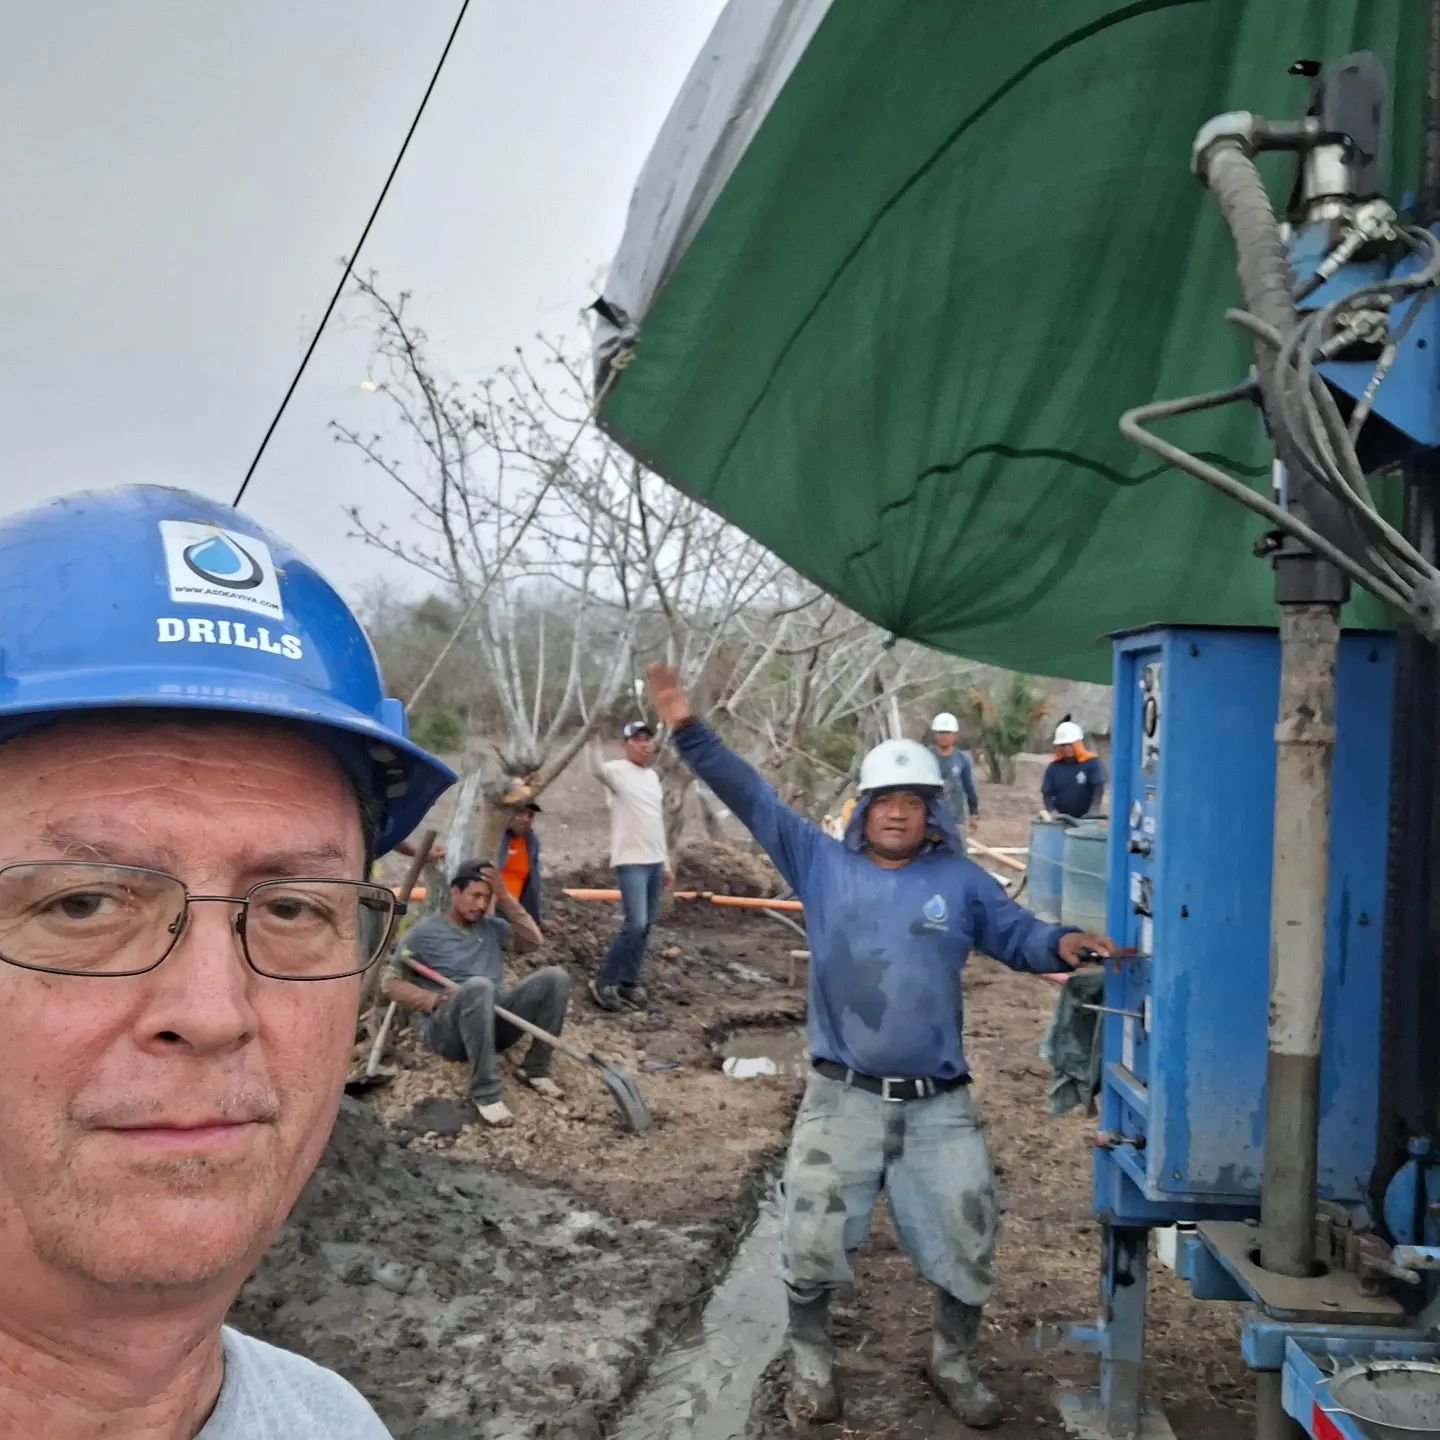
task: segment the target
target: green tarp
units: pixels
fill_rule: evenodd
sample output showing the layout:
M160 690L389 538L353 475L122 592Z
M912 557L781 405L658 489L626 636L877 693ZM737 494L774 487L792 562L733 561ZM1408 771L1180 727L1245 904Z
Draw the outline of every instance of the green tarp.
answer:
M1162 469L1119 437L1116 417L1134 404L1233 384L1249 367L1247 347L1221 316L1239 297L1228 241L1214 204L1189 173L1190 142L1205 119L1234 108L1290 119L1305 108L1305 82L1286 74L1292 60L1374 49L1392 74L1391 198L1398 201L1418 177L1427 7L1413 0L1151 0L1122 6L1071 0L833 0L685 247L664 256L655 295L643 299L635 357L608 395L601 419L621 443L870 619L899 635L968 657L1047 674L1106 679L1109 632L1153 622L1274 624L1270 569L1250 554L1262 523L1190 478ZM1268 454L1255 410L1239 407L1166 432L1265 486ZM1290 162L1274 157L1272 192L1283 202ZM1368 599L1352 607L1352 623L1385 623ZM633 216L621 258L647 243Z

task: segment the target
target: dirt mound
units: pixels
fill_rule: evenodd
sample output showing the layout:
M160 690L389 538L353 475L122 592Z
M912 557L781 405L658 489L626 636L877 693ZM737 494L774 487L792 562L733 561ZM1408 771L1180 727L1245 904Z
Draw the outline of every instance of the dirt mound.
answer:
M619 907L613 903L575 901L564 896L557 887L547 897L544 926L546 942L542 950L526 957L511 957L517 973L537 965L563 965L570 968L575 978L580 979L594 973L619 924Z
M787 887L772 864L761 854L741 849L727 843L707 840L693 843L682 848L676 859L678 889L704 891L716 894L773 897L783 893Z
M578 866L565 872L557 878L556 888L614 888L616 884L615 870L607 863L600 860Z
M600 1422L637 1379L662 1328L703 1285L724 1235L698 1227L675 1228L614 1219L559 1191L486 1168L406 1151L360 1103L346 1099L326 1154L285 1228L240 1298L230 1320L244 1331L302 1353L346 1375L369 1397L398 1440L498 1440L502 1437L586 1440L601 1435Z

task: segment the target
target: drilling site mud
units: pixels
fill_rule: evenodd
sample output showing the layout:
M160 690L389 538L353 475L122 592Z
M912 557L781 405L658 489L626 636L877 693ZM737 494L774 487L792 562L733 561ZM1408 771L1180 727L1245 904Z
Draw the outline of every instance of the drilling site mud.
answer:
M346 1102L324 1163L233 1314L235 1324L340 1370L370 1398L399 1440L616 1437L620 1440L764 1440L787 1433L779 1411L785 1298L776 1274L775 1178L804 1081L804 963L790 986L794 934L762 915L671 904L651 944L651 1012L601 1016L582 994L615 924L611 908L552 899L546 949L513 965L565 963L577 984L567 1035L636 1076L656 1121L642 1137L622 1132L611 1100L592 1072L562 1058L555 1067L566 1097L549 1103L520 1084L510 1056L502 1071L515 1128L484 1131L464 1101L465 1068L430 1056L403 1026L390 1055L391 1081ZM1007 1434L1058 1440L1054 1391L1094 1382L1094 1360L1033 1350L1037 1323L1095 1315L1097 1237L1089 1209L1090 1119L1048 1113L1049 1068L1037 1056L1055 998L1052 987L978 958L967 971L967 1043L1004 1201L999 1290L984 1337L988 1375L1007 1405ZM846 1423L809 1432L826 1438L968 1435L939 1408L922 1374L931 1305L882 1216L857 1264L859 1287L835 1307ZM1159 1265L1152 1266L1151 1387L1187 1440L1228 1432L1209 1428L1250 1401L1229 1308L1194 1303Z

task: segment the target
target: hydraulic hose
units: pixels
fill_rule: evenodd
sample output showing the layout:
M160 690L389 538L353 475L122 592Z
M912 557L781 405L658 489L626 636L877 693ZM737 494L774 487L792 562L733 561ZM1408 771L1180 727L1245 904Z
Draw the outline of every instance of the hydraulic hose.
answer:
M1203 176L1232 235L1246 310L1284 336L1289 336L1297 326L1287 248L1264 183L1242 139L1226 136L1213 143L1200 158ZM1306 471L1293 452L1283 426L1277 421L1284 412L1275 348L1257 339L1253 347L1258 381L1281 461L1287 467L1302 519L1343 548L1350 528L1345 512L1337 500L1317 485L1306 483Z

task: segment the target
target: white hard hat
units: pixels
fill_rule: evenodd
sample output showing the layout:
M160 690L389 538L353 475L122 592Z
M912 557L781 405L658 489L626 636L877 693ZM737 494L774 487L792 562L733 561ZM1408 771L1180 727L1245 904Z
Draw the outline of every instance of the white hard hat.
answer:
M960 728L959 723L955 715L949 712L941 712L934 717L930 728L933 733L958 733Z
M861 795L889 789L913 790L919 793L940 793L944 786L938 762L932 752L917 742L910 740L887 740L871 750L862 760L859 787Z
M1054 743L1058 746L1080 744L1084 738L1084 733L1082 727L1072 721L1066 720L1057 727L1054 737Z

